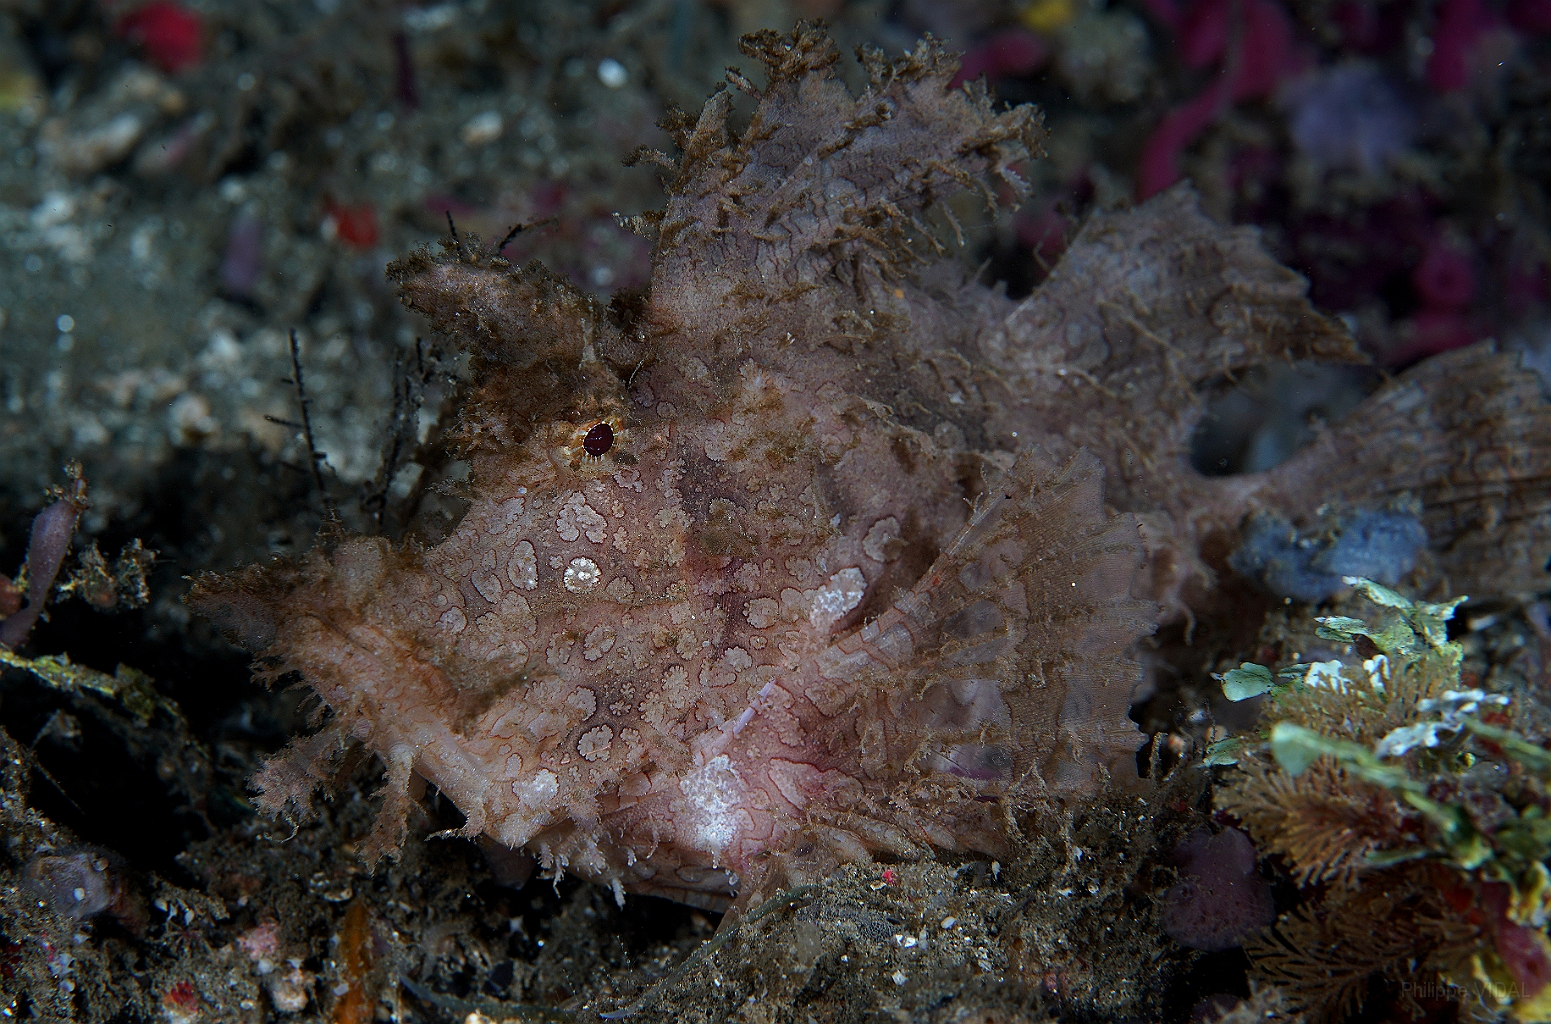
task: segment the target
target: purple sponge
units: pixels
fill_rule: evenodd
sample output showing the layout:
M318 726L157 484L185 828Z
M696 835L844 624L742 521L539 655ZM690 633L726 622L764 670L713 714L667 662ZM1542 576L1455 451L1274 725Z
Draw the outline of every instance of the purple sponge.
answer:
M1190 948L1211 952L1235 948L1253 933L1271 924L1276 914L1270 884L1256 871L1257 855L1251 840L1241 831L1230 828L1214 836L1204 829L1196 830L1175 849L1171 858L1180 866L1181 880L1165 893L1162 920L1164 931L1174 940Z

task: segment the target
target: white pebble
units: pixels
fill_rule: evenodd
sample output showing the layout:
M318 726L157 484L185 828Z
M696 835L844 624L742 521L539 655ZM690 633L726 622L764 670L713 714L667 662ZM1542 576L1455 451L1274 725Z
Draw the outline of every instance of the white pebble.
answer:
M597 72L600 82L610 89L618 89L624 86L628 80L628 71L619 61L606 57L599 62Z
M471 146L483 145L500 137L505 126L501 114L494 110L487 110L471 118L462 128L461 135L464 142Z

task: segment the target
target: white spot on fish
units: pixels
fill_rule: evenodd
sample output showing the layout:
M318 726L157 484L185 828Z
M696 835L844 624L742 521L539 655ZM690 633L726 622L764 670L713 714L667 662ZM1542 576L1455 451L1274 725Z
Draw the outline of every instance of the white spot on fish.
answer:
M570 592L578 594L588 593L597 587L601 579L601 572L596 562L589 558L579 557L571 560L564 571L564 585Z

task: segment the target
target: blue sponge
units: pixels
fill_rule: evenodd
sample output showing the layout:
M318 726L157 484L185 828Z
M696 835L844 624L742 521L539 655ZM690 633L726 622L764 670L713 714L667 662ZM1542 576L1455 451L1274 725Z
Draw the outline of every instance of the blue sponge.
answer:
M1343 588L1343 576L1359 576L1388 585L1395 584L1415 567L1417 556L1428 540L1426 530L1417 517L1409 512L1389 510L1357 510L1337 517L1333 524L1313 535L1301 535L1284 516L1274 513L1260 513L1250 518L1242 529L1240 546L1228 559L1233 569L1278 596L1317 604Z

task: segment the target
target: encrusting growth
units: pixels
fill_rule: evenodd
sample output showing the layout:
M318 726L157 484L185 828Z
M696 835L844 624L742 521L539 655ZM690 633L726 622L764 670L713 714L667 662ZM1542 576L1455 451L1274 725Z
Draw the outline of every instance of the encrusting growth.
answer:
M1225 504L1182 460L1202 376L1288 356L1356 357L1349 340L1307 306L1300 283L1244 233L1211 226L1179 189L1134 212L1096 218L1038 296L1018 306L937 261L928 217L956 190L1023 196L1013 164L1037 153L1044 133L1031 107L996 112L980 86L948 90L957 64L930 40L897 62L863 53L870 84L858 98L834 75L835 46L817 29L746 36L744 49L770 70L768 88L729 76L759 104L741 137L729 131L730 93L717 93L697 119L669 120L680 149L665 211L637 220L656 240L651 291L602 305L535 264L518 269L466 238L391 265L402 298L474 357L456 442L470 466L471 507L450 537L428 549L357 536L304 557L199 580L192 601L262 657L269 678L297 672L330 709L329 723L257 773L261 808L302 818L348 745L364 743L387 764L385 804L366 853L376 859L402 843L414 776L432 781L467 817L461 832L532 851L547 870L712 907L750 901L867 856L1008 850L1019 809L1050 795L1080 795L1135 778L1139 734L1126 712L1141 670L1125 653L1183 593L1162 556L1193 565L1207 508L1231 529L1275 478Z
M1218 809L1241 822L1263 854L1277 856L1305 892L1301 904L1245 944L1259 978L1282 987L1290 1004L1314 1022L1344 1020L1367 999L1380 979L1399 991L1402 1005L1419 1009L1421 998L1456 1001L1462 1018L1543 1021L1551 1010L1551 874L1546 867L1551 841L1545 817L1551 756L1530 688L1483 687L1473 671L1465 671L1463 645L1449 640L1448 622L1464 597L1441 603L1415 602L1369 580L1348 578L1369 603L1363 618L1320 617L1316 640L1335 645L1332 659L1271 669L1248 662L1221 677L1229 700L1263 697L1260 734L1227 739L1208 750L1208 763L1231 766L1215 796Z

